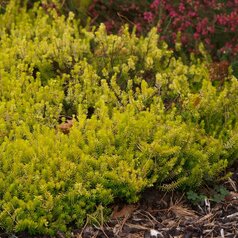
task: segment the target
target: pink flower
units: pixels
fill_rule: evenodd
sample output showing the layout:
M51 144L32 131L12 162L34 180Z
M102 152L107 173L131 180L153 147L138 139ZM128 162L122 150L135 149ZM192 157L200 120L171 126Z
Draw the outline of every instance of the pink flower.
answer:
M203 36L206 36L208 33L207 29L205 28L204 28L201 33Z
M227 21L227 17L223 15L217 15L216 18L217 23L219 23L221 25L226 25Z
M197 32L193 34L194 39L197 39L195 40L199 39L199 32L198 34Z
M188 14L189 17L196 17L197 15L197 13L192 11L189 11Z
M180 12L184 12L185 8L184 4L182 3L180 3L179 6L179 10Z
M174 18L178 16L178 15L173 9L172 12L171 10L169 14L170 16L170 17Z
M215 28L212 26L208 26L207 29L210 33L214 33L215 32Z
M158 9L160 2L160 0L155 0L150 4L150 8L156 10Z
M152 12L144 12L143 17L144 15L144 20L146 20L148 22L152 22L154 18L154 16Z

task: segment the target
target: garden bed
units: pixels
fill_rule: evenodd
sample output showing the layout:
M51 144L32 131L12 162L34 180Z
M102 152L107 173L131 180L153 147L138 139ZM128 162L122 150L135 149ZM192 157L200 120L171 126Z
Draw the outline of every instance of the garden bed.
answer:
M152 228L163 235L189 233L186 227L194 227L193 232L204 232L205 223L214 219L214 235L223 234L217 227L221 224L225 235L231 233L229 218L234 219L236 199L237 177L230 180L232 169L237 167L238 151L238 81L228 60L214 62L202 44L198 44L199 55L192 53L185 57L178 40L176 49L171 48L157 32L157 28L152 28L146 36L139 36L125 25L118 34L108 34L106 26L102 24L98 27L82 27L72 11L64 16L56 4L48 4L37 1L29 6L28 2L11 0L0 14L0 225L5 235L20 236L35 236L68 237L76 229L76 236L121 236L135 233L148 234ZM187 197L194 202L201 202L200 210L194 210L186 203L181 203ZM215 188L215 184L224 184L224 180L229 182L230 199L224 187ZM199 189L209 186L215 189L215 194L210 194ZM214 205L213 201L222 201L228 196L228 201ZM177 191L184 191L184 196Z

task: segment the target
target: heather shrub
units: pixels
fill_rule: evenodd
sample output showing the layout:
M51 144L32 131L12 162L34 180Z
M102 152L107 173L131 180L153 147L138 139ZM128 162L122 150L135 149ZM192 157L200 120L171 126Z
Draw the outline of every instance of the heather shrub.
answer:
M183 47L183 51L188 52L194 52L199 53L198 46L200 42L203 42L206 48L212 55L215 61L225 59L233 62L233 67L237 74L237 58L238 48L237 41L238 37L237 33L238 19L238 3L236 0L222 1L217 0L209 1L202 1L198 0L192 1L188 0L170 1L164 0L142 1L119 1L96 0L89 6L89 14L93 20L93 24L97 23L104 22L107 28L108 32L118 32L123 24L127 23L132 27L136 27L137 34L146 34L152 27L156 26L161 38L165 40L169 45L174 48L175 44L179 39Z
M202 58L198 59L192 53L189 63L185 64L160 38L155 27L144 37L138 37L125 26L119 35L108 34L104 25L90 31L80 26L72 13L66 17L53 8L46 13L45 8L37 3L30 9L11 0L4 13L0 15L0 182L0 226L10 233L25 231L32 233L53 234L59 230L64 232L73 228L82 226L88 214L94 213L98 207L103 207L108 215L108 205L117 199L129 202L137 202L141 192L148 187L155 186L163 190L182 189L194 189L206 183L213 183L227 176L226 168L236 160L238 152L237 96L238 80L230 73L219 79L212 77L208 67L209 59L200 46ZM66 122L70 118L72 126L66 135L58 127Z

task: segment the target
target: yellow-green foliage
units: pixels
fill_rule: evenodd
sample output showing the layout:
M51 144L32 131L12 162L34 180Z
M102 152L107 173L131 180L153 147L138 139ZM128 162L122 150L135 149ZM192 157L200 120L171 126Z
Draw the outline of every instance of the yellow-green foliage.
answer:
M238 115L238 80L231 75L218 88L210 81L206 58L202 60L192 58L189 65L184 64L180 58L175 58L173 53L159 38L154 28L145 38L137 38L134 33L130 34L126 27L120 35L107 35L103 24L96 30L81 29L73 15L69 14L68 18L58 15L54 9L47 12L37 4L29 12L16 1L11 1L4 14L0 16L0 226L10 232L28 231L32 233L53 234L56 230L66 231L71 225L81 227L87 214L94 212L99 205L106 206L118 198L131 202L137 201L139 193L147 187L155 185L163 189L185 188L194 188L205 182L214 181L223 173L225 168L238 157L238 125L236 119ZM61 115L74 117L73 126L68 136L56 130Z

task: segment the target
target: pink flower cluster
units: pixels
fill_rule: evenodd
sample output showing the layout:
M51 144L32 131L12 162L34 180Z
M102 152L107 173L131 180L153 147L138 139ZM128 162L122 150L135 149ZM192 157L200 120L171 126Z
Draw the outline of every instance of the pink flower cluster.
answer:
M208 50L215 54L220 53L228 52L233 55L238 55L238 0L229 0L225 1L213 0L182 0L178 1L158 0L154 0L150 5L151 19L155 19L154 24L158 22L158 32L166 39L173 44L177 38L177 32L181 32L181 41L185 48L191 51L198 43L200 41L204 42Z
M148 11L149 12L144 12L143 17L144 15L144 20L150 23L151 22L153 22L154 18L154 16L152 12Z
M89 11L93 20L106 23L107 28L109 32L117 32L120 28L120 26L126 23L132 26L135 26L138 34L146 33L153 26L157 26L158 31L162 39L166 40L172 47L177 39L177 33L181 31L181 42L186 50L191 51L196 51L196 47L200 41L204 42L205 46L213 55L217 55L227 53L234 56L238 55L238 0L179 0L172 1L168 0L153 0L152 2L146 1L139 1L133 0L129 2L124 0L93 0L93 4L90 6Z

